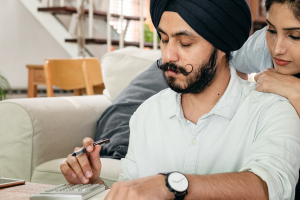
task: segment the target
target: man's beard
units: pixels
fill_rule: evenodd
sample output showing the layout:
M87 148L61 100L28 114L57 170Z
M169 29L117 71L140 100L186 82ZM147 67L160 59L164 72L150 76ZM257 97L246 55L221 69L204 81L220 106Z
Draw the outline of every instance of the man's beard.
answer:
M180 84L175 83L176 78L172 77L173 76L166 77L165 73L163 73L163 75L169 87L174 91L178 93L186 94L189 93L195 94L199 94L205 90L213 81L215 77L217 69L216 66L217 54L217 50L215 47L213 51L211 54L210 58L207 63L205 63L201 66L199 67L198 72L190 77L187 77L186 83L187 85L186 89L182 88ZM176 64L172 63L165 63L160 66L157 66L164 72L165 72L169 70L173 71L177 73L181 72L184 76L188 76L192 71L190 72L186 72L185 68L181 66L177 66Z

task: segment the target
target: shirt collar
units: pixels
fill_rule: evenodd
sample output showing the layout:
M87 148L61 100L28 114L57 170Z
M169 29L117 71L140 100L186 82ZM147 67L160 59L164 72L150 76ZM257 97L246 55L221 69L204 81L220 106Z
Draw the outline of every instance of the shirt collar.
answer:
M203 116L208 116L214 114L222 116L228 119L229 120L231 120L235 113L237 108L238 108L240 101L242 89L242 86L238 76L237 77L236 71L232 65L229 66L231 76L229 84L225 92L222 96L218 102L211 111ZM168 117L170 118L174 116L180 117L180 118L184 117L181 104L181 94L174 92L173 92L171 97L169 101L168 113Z

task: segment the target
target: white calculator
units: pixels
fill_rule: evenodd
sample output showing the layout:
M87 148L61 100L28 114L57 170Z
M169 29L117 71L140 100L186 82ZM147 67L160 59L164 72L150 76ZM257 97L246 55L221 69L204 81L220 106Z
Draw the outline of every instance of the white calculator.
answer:
M85 184L87 185L80 184L76 185L68 184L62 184L55 187L40 193L31 196L29 200L85 200L90 198L96 195L105 190L105 185L101 184L102 185L96 184Z

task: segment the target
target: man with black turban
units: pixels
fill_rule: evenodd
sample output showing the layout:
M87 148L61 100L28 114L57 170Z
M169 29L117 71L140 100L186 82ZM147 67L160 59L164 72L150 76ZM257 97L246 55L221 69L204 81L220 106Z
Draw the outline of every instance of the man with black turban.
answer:
M240 79L235 70L229 63L231 51L238 50L248 38L251 27L251 15L245 0L151 0L150 10L152 19L161 39L162 59L157 62L157 66L162 70L169 87L144 102L130 118L130 140L127 156L121 161L123 172L119 177L120 182L115 183L106 197L107 200L158 199L230 199L267 200L294 199L294 192L298 177L300 150L300 120L292 105L284 98L276 95L257 92L254 85ZM69 183L104 183L99 177L101 169L99 156L100 146L93 147L93 139L84 138L83 145L89 152L76 157L69 156L61 166L62 172Z

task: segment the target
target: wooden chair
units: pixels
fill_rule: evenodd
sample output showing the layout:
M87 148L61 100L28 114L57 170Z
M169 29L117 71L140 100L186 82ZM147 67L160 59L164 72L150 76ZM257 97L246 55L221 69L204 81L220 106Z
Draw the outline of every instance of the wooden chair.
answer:
M94 95L94 86L100 88L101 92L103 91L104 87L102 76L100 63L97 58L86 58L82 59L47 59L45 62L44 67L47 89L47 97L54 97L54 93L52 87L53 85L60 88L64 90L74 90L74 95L81 95L85 89L87 95Z

